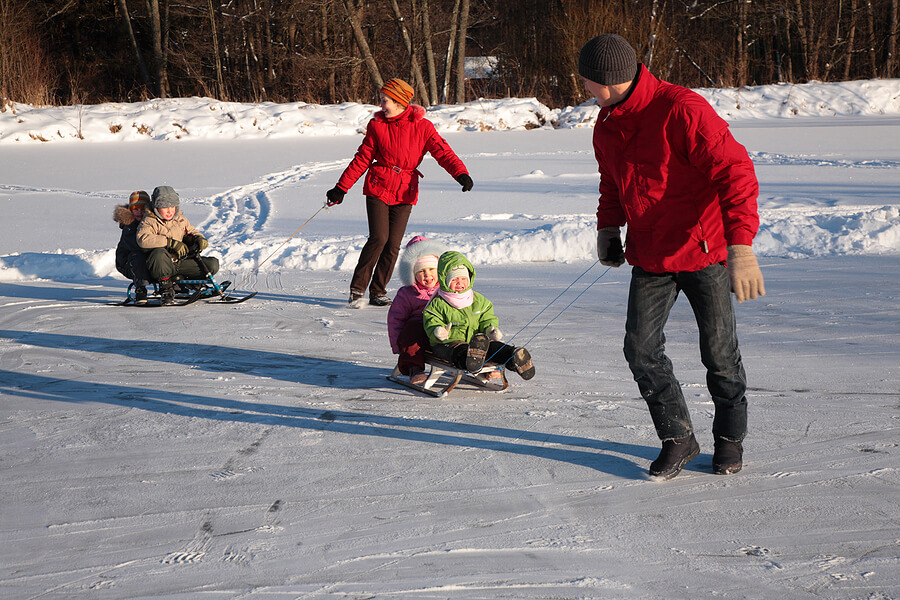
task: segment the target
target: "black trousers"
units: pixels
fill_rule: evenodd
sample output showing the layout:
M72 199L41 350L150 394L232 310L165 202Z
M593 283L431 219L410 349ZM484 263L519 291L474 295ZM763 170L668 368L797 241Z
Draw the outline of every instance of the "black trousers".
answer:
M401 244L412 208L410 204L387 205L378 198L366 196L366 202L369 232L369 237L362 250L351 281L350 292L363 295L368 286L371 297L386 295L386 287L390 280L398 257Z
M466 358L468 350L468 343L456 341L437 345L432 348L432 353L438 358L451 364L455 367L461 369L466 369ZM501 365L505 365L513 356L517 348L497 341L491 341L487 352L485 356L485 362Z
M146 258L147 269L152 280L157 281L178 276L184 279L204 279L206 274L194 258L186 258L178 260L173 259L165 248L154 248L147 253ZM200 257L210 274L215 274L219 269L219 260L214 257Z

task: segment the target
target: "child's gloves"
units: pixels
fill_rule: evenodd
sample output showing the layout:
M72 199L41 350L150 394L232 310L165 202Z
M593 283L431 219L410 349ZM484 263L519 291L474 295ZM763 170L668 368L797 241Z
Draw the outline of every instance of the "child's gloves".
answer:
M612 226L599 229L597 236L597 253L600 263L605 266L614 267L618 267L625 263L624 252L622 246L620 230L619 226Z
M173 238L168 238L167 240L166 249L176 256L176 258L179 259L186 257L189 252L188 246L182 242Z
M502 332L496 326L491 326L485 332L489 339L494 341L498 341L502 340L503 336Z
M194 234L187 239L187 244L189 248L198 254L207 248L209 244L206 238L199 234Z
M347 192L336 186L326 192L326 206L329 207L342 203L342 202L346 193Z
M436 339L442 342L446 341L449 337L449 329L442 326L438 326L433 329L433 333Z
M763 277L756 258L750 245L730 245L728 248L727 267L732 289L739 303L765 295L765 291Z
M466 192L470 191L473 187L474 183L469 174L463 173L456 178L456 180L462 187L462 191Z

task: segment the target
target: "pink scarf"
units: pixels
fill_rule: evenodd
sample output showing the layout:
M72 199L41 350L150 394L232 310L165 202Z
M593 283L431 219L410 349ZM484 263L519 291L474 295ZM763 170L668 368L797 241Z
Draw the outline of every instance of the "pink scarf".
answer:
M435 296L439 289L438 285L429 288L422 286L417 282L415 281L413 285L417 291L417 297L429 300Z
M449 292L439 289L438 294L441 297L453 307L457 309L462 309L472 305L474 298L474 291L470 287L467 291L460 293Z

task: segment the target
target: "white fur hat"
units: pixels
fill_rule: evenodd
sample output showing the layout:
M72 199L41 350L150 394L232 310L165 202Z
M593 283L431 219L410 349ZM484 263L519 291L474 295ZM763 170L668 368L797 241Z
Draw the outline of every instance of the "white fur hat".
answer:
M415 264L420 258L431 255L438 257L450 249L444 244L437 241L428 239L422 236L415 236L408 243L398 262L397 271L403 286L412 285L415 280Z

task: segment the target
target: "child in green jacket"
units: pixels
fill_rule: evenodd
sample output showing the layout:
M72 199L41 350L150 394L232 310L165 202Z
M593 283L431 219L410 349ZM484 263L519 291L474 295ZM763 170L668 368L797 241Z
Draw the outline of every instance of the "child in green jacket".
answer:
M429 337L434 355L458 368L474 373L481 369L486 360L493 364L505 365L527 380L534 376L535 370L530 354L526 349L503 344L498 318L494 315L492 302L472 289L476 271L469 260L459 252L447 251L440 256L438 264L439 289L425 309L423 316L424 328Z

